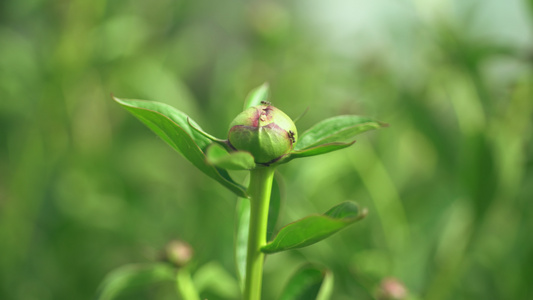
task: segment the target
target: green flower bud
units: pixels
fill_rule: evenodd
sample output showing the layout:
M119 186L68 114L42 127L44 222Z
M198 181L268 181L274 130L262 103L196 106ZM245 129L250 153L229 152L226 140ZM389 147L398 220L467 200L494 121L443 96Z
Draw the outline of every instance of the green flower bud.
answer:
M273 106L265 102L261 105L249 108L240 113L231 123L228 138L231 146L236 149L250 152L254 157L256 163L261 163L265 164L272 163L284 156L292 149L297 139L297 131L294 122L285 113Z

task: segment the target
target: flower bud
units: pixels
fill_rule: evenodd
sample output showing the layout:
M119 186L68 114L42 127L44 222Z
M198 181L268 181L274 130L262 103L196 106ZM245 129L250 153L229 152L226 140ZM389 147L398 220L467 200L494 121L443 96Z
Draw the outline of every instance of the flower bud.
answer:
M297 139L297 132L295 124L285 113L273 106L266 103L261 105L248 108L241 113L231 122L228 139L231 146L236 149L250 152L254 157L256 163L261 163L266 164L274 162L288 153L292 148Z
M379 290L377 299L382 300L401 300L406 299L408 293L406 288L402 282L395 278L390 277L382 280L380 286L380 290Z
M184 266L192 259L193 255L193 250L191 246L187 243L183 241L177 240L172 240L166 245L165 250L164 256L165 260L173 264L179 268Z

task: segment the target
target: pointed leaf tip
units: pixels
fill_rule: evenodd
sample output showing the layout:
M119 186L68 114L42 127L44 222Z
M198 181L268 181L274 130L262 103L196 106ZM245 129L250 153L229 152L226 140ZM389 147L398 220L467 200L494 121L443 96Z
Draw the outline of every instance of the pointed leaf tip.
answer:
M254 89L247 95L243 108L243 110L246 110L247 108L260 105L262 101L266 101L268 100L269 92L269 85L267 81L260 86Z
M366 216L366 209L361 210L357 204L352 202L344 202L332 208L322 215L315 215L309 216L287 225L281 229L275 238L261 249L265 253L273 253L309 246L322 240L345 228Z
M285 163L293 159L324 154L349 147L355 143L355 136L370 130L377 129L388 126L388 124L365 117L352 115L345 115L331 118L322 121L316 124L302 134L294 147L294 150L282 161Z
M354 141L356 135L363 133L367 131L384 127L385 123L380 122L367 117L352 115L343 115L324 120L316 124L303 133L295 146L295 150L299 151L327 144L336 143L348 143Z

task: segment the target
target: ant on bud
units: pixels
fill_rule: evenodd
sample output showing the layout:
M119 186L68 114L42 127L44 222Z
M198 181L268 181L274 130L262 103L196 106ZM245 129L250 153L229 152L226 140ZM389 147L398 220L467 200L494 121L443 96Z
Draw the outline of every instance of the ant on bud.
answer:
M288 133L288 135L292 143L293 143L297 142L295 140L295 136L293 135L295 135L293 131L291 130L289 130Z

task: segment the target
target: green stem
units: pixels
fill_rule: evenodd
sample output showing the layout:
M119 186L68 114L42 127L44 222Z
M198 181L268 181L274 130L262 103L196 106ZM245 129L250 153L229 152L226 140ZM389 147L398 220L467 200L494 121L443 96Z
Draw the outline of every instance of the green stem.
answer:
M260 250L266 243L267 224L268 220L269 205L272 186L274 171L274 167L260 167L251 171L250 184L248 190L251 199L250 212L250 219L246 266L244 293L244 300L260 300L261 296L261 291L264 255Z
M189 270L186 268L180 268L177 272L176 281L176 285L177 291L181 299L186 300L201 300L195 288L191 278Z

